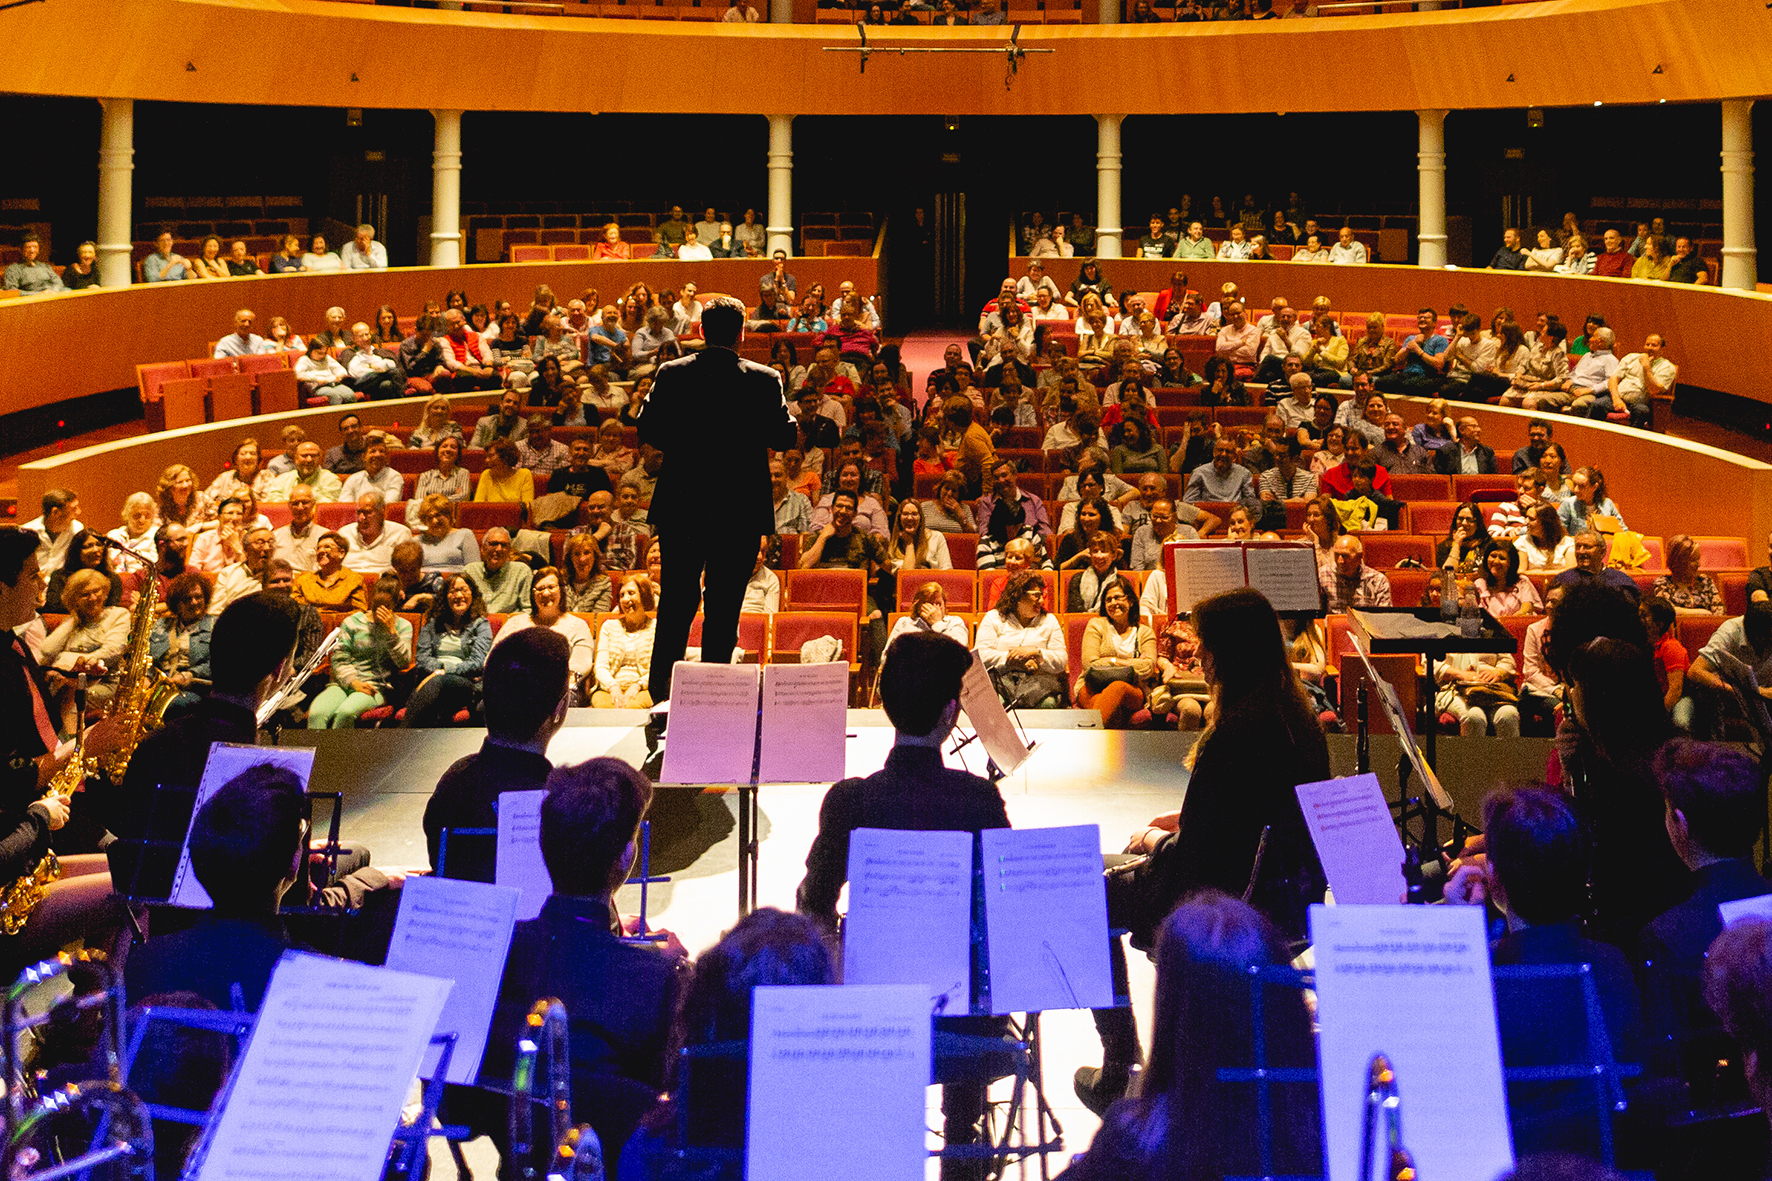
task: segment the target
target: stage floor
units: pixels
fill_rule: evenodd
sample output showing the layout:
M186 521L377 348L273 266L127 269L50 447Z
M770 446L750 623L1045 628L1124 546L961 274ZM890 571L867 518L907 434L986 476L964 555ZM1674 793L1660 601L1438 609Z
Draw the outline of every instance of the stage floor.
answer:
M1152 815L1180 807L1188 783L1184 760L1195 734L1102 731L1094 711L1031 711L1023 716L1036 747L1028 762L1000 784L1012 823L1018 828L1098 824L1104 852L1116 852ZM286 743L317 747L314 788L344 792L346 836L368 845L380 865L427 865L421 818L431 788L451 762L479 748L484 730L297 731L285 735ZM693 954L712 944L736 919L738 849L735 792L660 787L654 806L653 874L668 874L673 881L650 888L650 922L675 932ZM766 786L760 792L758 904L792 909L826 784ZM1440 740L1440 772L1462 813L1474 819L1482 794L1498 784L1542 777L1548 740ZM1099 1064L1100 1047L1087 1011L1049 1013L1043 1018L1046 1094L1064 1130L1067 1153L1084 1149L1098 1124L1071 1092L1071 1075L1078 1066ZM574 711L547 753L557 765L609 754L640 766L647 757L641 711ZM882 765L893 735L881 711L850 711L846 764L849 775L867 775ZM1136 953L1130 961L1131 993L1144 1042L1148 1046L1154 968ZM1394 791L1395 740L1375 735L1371 755L1388 790ZM1338 774L1353 771L1354 740L1332 735L1330 752ZM491 1176L491 1150L483 1143L468 1158L477 1175ZM975 744L946 762L979 771L984 759ZM618 899L625 912L638 909L638 887L625 887ZM437 1158L434 1177L454 1176L445 1154ZM932 1091L931 1126L940 1122Z

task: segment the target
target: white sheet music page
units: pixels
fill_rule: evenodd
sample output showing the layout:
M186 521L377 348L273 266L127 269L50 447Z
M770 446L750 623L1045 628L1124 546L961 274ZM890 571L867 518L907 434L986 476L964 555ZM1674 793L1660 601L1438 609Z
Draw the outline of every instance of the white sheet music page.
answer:
M848 857L849 903L844 926L844 981L853 984L927 984L930 1006L952 1015L965 1015L970 1004L972 861L972 834L963 832L864 829L852 830Z
M1245 587L1248 583L1243 546L1234 543L1212 542L1199 543L1182 542L1166 545L1165 550L1169 562L1170 609L1176 614L1191 612L1195 604L1216 594Z
M495 885L516 888L520 896L516 908L516 918L522 922L535 918L552 890L551 877L542 858L539 832L541 806L547 795L545 790L500 793L498 800L498 818L496 842Z
M198 1174L202 1181L379 1181L407 1092L452 986L448 980L296 952L286 952L275 970Z
M824 987L758 987L753 994L746 1173L748 1181L793 1181L840 1177L854 1181L918 1181L925 1176L925 1098L931 1070L931 1023L927 989L919 985L845 985Z
M1720 921L1726 927L1744 919L1752 918L1772 920L1772 893L1722 903L1718 906Z
M1109 964L1107 916L1099 828L1091 825L1035 829L988 829L980 833L992 1011L998 1014L1113 1006L1114 1000Z
M1338 905L1378 905L1402 902L1406 887L1402 866L1405 853L1387 802L1375 774L1366 774L1299 785L1295 789L1314 843Z
M289 770L299 779L304 791L310 782L316 753L314 748L259 746L218 742L212 744L199 785L192 811L191 824L195 822L197 812L224 785L251 767L269 764ZM190 860L190 824L188 826L170 897L171 905L202 909L212 909L213 902L192 871Z
M1318 612L1322 605L1315 556L1310 547L1296 544L1251 544L1244 548L1249 586L1261 592L1276 611Z
M435 1032L457 1034L446 1081L471 1084L477 1076L511 940L520 891L510 887L416 875L405 882L386 960L386 967L451 980L454 985ZM426 1052L419 1076L433 1078L441 1047L430 1047Z
M962 711L988 756L1004 776L1011 774L1027 761L1030 751L1015 724L1008 716L978 652L973 651L971 665L964 675L959 699Z
M757 722L759 703L759 665L710 665L684 661L674 666L668 728L659 782L681 784L750 784L755 763Z
M758 770L760 783L830 783L844 778L849 671L847 662L770 665L762 669L762 725Z
M1510 1168L1512 1156L1483 908L1474 906L1317 906L1310 909L1319 1008L1322 1093L1329 1181L1358 1181L1362 1123L1371 1057L1383 1052L1396 1070L1403 1140L1422 1177L1488 1179Z

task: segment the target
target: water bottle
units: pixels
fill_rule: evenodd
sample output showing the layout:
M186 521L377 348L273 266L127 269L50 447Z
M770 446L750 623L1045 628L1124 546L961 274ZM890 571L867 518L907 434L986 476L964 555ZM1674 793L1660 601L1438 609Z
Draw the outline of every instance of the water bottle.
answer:
M1447 567L1442 569L1442 577L1440 583L1440 613L1442 621L1448 624L1456 623L1459 615L1459 594L1456 573L1452 568Z

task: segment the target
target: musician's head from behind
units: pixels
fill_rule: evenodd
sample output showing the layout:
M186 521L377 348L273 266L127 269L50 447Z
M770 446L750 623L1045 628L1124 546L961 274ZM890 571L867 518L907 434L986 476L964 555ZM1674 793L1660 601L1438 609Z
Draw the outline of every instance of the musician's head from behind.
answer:
M960 709L958 700L962 680L971 663L971 655L959 642L935 632L911 631L897 637L888 648L880 676L879 690L884 711L898 732L898 742L938 746L952 729Z
M1585 902L1590 851L1579 820L1564 794L1540 787L1505 788L1489 795L1484 802L1484 827L1494 900L1514 924L1539 925L1562 922L1579 914Z
M524 629L495 647L486 659L484 674L485 721L491 738L502 744L542 749L564 722L569 700L569 645L565 638L549 629L537 627Z
M745 320L746 310L742 302L730 296L716 295L708 298L703 302L701 324L704 341L710 346L734 348L742 337Z
M221 612L213 627L211 641L212 696L230 699L253 709L283 676L298 639L299 611L290 597L270 592L260 592L234 600Z
M1665 801L1665 826L1676 853L1693 871L1721 859L1751 858L1765 812L1765 779L1754 759L1733 747L1678 737L1665 743L1656 753L1653 764L1655 780L1661 785Z
M752 995L758 986L798 986L835 984L838 975L834 952L817 921L807 916L766 907L745 916L712 947L699 955L679 1010L679 1025L673 1039L678 1047L724 1041L745 1040L749 1037Z
M551 771L540 817L540 845L556 895L606 898L625 881L637 857L637 840L640 822L652 798L652 784L642 772L617 759L603 757Z
M9 526L0 529L0 628L10 629L26 623L37 613L46 588L46 582L41 573L36 556L39 545L39 535L33 530L24 530Z
M217 916L257 917L272 914L298 875L306 836L306 804L301 783L290 770L267 763L251 767L226 783L196 812L189 838L192 871L214 903Z

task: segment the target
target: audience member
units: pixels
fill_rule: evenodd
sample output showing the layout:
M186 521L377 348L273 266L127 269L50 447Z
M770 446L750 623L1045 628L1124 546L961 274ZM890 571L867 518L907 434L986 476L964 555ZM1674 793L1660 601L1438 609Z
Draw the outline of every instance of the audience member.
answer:
M1354 534L1343 534L1332 544L1333 562L1327 565L1319 564L1318 573L1319 587L1323 595L1325 613L1341 614L1355 607L1387 607L1392 605L1391 586L1383 572L1366 565L1363 560L1364 549L1362 540Z
M41 500L41 515L20 527L37 535L38 543L36 554L39 570L46 579L66 564L73 539L86 531L85 525L78 520L79 502L76 493L66 489L56 488L45 492ZM185 489L185 496L192 498L197 517L201 521L202 507L195 503L195 482L192 476L190 487ZM164 510L166 476L162 475L162 519L183 519L168 517ZM179 465L178 470L191 477L190 470Z
M590 703L593 708L648 709L655 703L649 688L655 641L657 600L655 587L647 575L635 575L623 581L617 596L618 616L604 621L596 640Z
M1045 604L1047 585L1041 572L1030 569L1008 575L993 608L981 617L975 647L1006 705L1024 708L1060 708L1065 703L1068 654L1062 626Z
M1622 571L1605 565L1609 548L1605 537L1585 529L1573 536L1574 566L1557 575L1551 582L1550 586L1600 585L1610 587L1622 593L1634 604L1641 599L1641 589L1631 576Z

